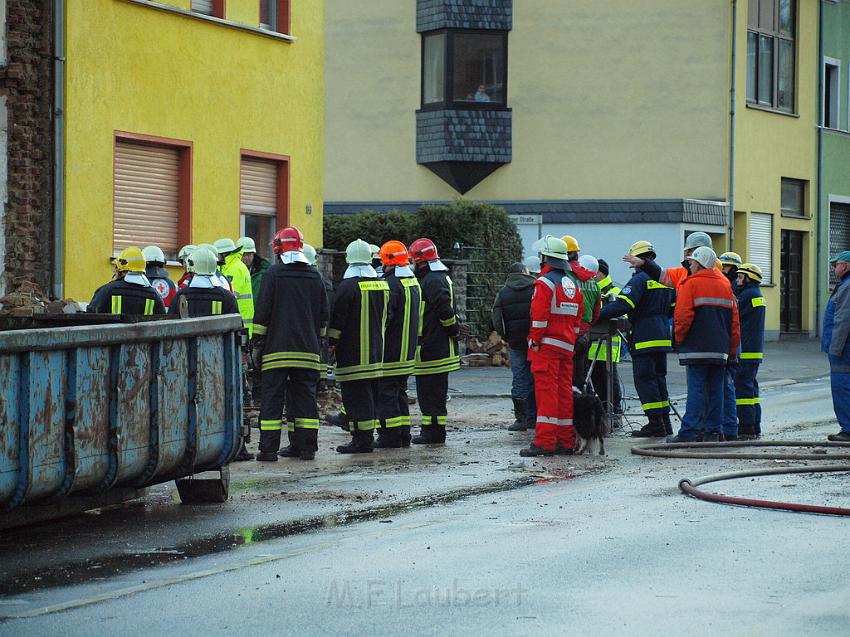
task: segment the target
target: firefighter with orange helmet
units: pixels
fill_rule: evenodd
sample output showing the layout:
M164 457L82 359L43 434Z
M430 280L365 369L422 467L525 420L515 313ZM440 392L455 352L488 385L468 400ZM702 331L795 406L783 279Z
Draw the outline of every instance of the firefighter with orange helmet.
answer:
M378 406L379 428L375 447L405 447L411 445L410 420L406 389L409 375L414 373L422 303L422 292L419 283L410 266L407 248L399 241L390 240L380 247L379 254L383 267L384 279L389 286L390 292L389 310L384 342L383 374L378 387Z
M446 440L448 374L461 368L456 341L460 328L456 314L452 281L448 274L448 267L440 260L436 245L429 238L419 238L410 245L409 252L415 266L415 273L422 291L422 321L419 326L419 344L414 373L416 377L417 397L422 415L421 434L412 439L413 444L442 444Z

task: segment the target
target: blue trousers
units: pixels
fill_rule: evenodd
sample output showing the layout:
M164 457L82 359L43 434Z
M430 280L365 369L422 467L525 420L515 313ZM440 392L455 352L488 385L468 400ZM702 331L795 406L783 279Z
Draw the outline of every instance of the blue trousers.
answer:
M526 425L530 428L535 428L537 413L534 386L534 381L527 355L527 350L522 350L510 348L510 357L512 376L511 398L526 401Z
M686 366L687 388L687 397L686 408L679 434L683 440L694 440L702 429L707 433L720 433L722 429L724 386L724 380L726 376L725 365L704 365L692 364Z
M757 377L759 364L741 362L735 374L735 389L736 407L740 434L749 435L761 435L761 410Z
M727 367L724 378L724 393L723 408L722 431L724 435L737 436L738 432L738 424L736 406L736 369L732 367Z
M846 372L836 372L832 371L830 375L831 383L831 388L834 410L842 432L850 433L850 373Z
M643 411L649 416L655 414L669 414L670 410L668 393L666 384L667 352L653 352L646 354L633 354L632 359L634 385L642 405Z

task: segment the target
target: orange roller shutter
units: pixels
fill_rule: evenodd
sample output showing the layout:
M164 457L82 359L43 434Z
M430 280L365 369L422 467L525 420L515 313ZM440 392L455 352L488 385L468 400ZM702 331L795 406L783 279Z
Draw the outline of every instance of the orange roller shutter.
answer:
M278 182L279 166L277 162L243 158L241 170L240 199L240 210L242 214L273 216L277 216L278 188Z
M157 245L167 253L174 253L178 248L179 191L180 181L180 150L172 148L118 141L115 149L113 247L117 252L130 245L144 246Z

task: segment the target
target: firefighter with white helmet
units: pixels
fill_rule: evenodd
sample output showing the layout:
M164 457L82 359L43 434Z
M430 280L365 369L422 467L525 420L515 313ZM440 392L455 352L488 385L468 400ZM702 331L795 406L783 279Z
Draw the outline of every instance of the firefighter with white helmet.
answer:
M218 239L214 244L220 259L223 258L224 264L220 269L229 280L243 319L243 324L248 333L249 340L253 335L254 305L251 276L241 257L241 251L230 238Z
M346 251L347 269L335 293L333 310L328 329L328 338L336 353L336 377L341 385L342 398L352 436L351 443L337 447L337 452L347 454L371 453L373 449L373 432L378 423L377 406L378 381L381 377L385 334L390 289L387 283L379 279L371 264L373 251L369 244L358 238L348 245Z
M152 245L144 248L142 252L146 262L146 275L152 286L161 297L166 308L168 308L173 298L177 291L177 286L171 279L164 267L166 263L166 258L161 248L157 246Z
M572 420L573 412L572 369L574 348L583 308L583 297L579 288L579 281L568 265L568 246L563 240L553 236L545 236L540 243L541 275L536 281L530 309L529 358L534 378L537 414L534 440L530 446L519 453L524 456L552 455L557 452L572 453L576 440Z
M98 288L87 308L87 312L121 315L135 315L148 316L164 314L165 308L160 295L154 290L145 274L146 264L142 251L137 246L131 246L124 249L114 261L114 280Z
M242 261L248 269L251 280L252 294L255 300L258 296L262 276L271 266L270 261L259 254L256 249L255 241L250 237L245 236L238 239L236 243L237 250L241 250L242 256Z
M187 265L192 268L193 277L189 284L176 293L169 308L168 313L178 315L182 318L208 316L239 313L236 300L232 294L215 285L212 280L217 268L217 256L207 248L198 248L187 257ZM185 299L185 316L180 306L183 299Z

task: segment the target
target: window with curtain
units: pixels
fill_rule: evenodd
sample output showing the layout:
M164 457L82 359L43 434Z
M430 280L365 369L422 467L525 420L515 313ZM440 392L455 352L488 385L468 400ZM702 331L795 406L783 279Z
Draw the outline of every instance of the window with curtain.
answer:
M423 34L422 57L422 105L468 108L506 105L507 85L507 31L476 31L447 29L442 31Z
M747 102L793 113L795 106L795 52L796 12L797 8L795 0L748 0L747 58Z

